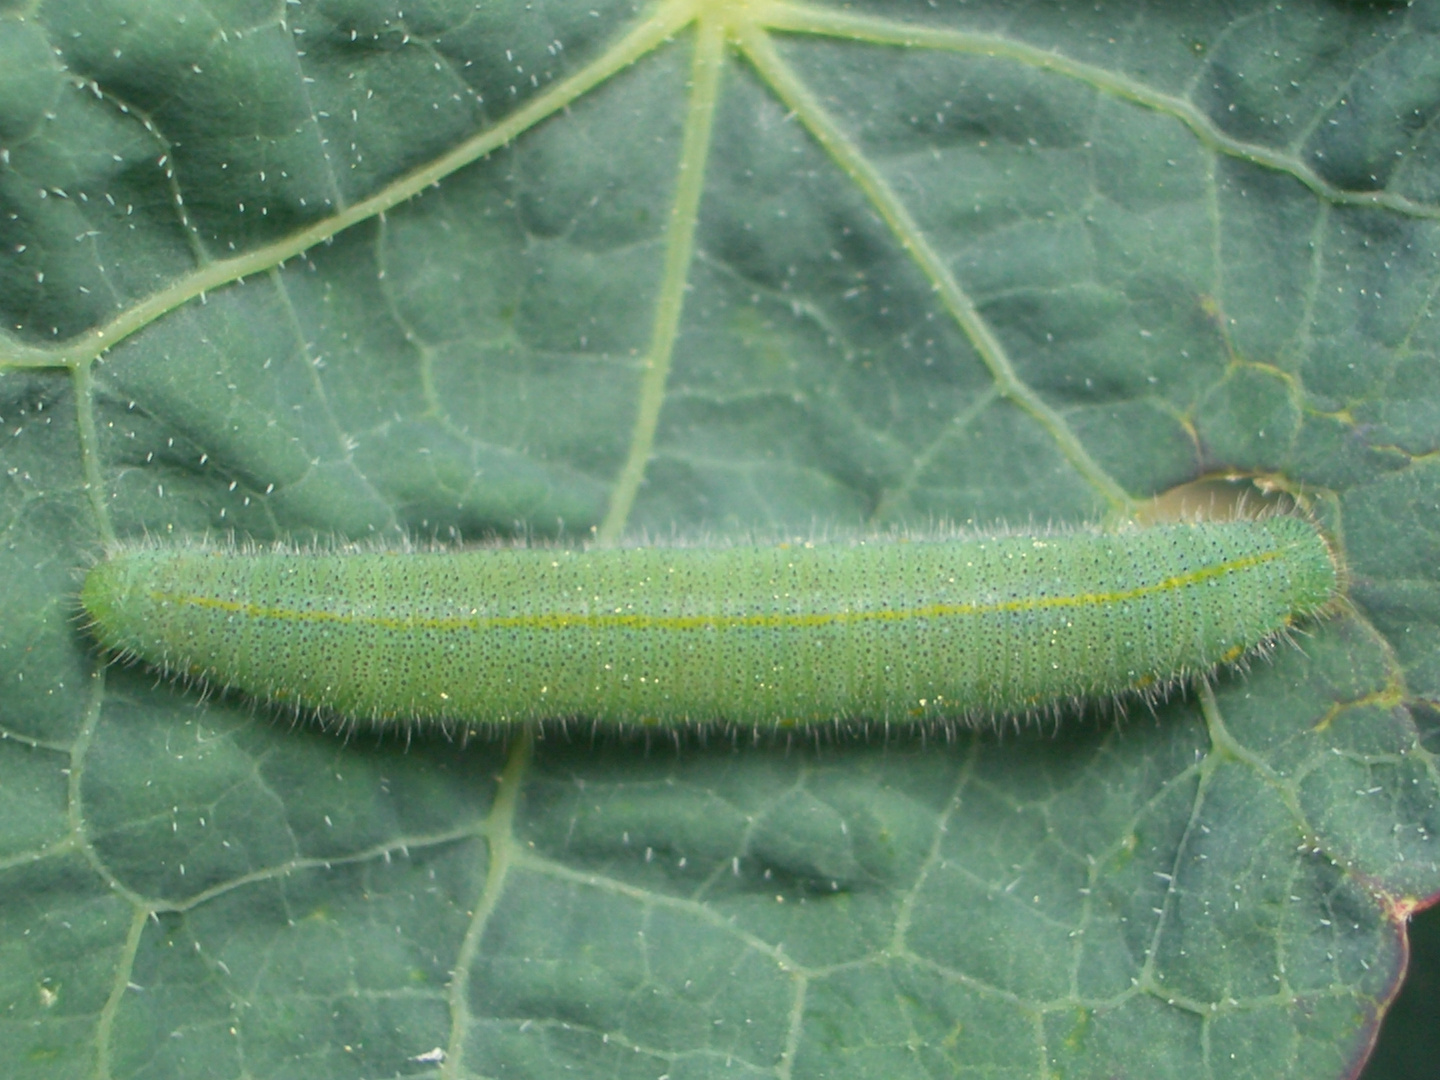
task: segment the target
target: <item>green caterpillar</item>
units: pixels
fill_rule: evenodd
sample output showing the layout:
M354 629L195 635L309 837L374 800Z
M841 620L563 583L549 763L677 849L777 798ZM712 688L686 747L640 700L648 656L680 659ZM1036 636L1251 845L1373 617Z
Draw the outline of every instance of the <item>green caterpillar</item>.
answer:
M580 550L538 547L439 552L304 552L145 545L119 548L89 571L80 597L100 644L120 657L143 660L167 673L331 718L384 724L434 721L469 727L577 717L604 725L800 727L850 721L947 723L1051 712L1078 700L1160 692L1274 641L1298 618L1322 613L1339 598L1342 574L1330 547L1313 523L1279 514L1260 520L1177 524L1110 533L1084 531L928 540L878 539L833 543Z

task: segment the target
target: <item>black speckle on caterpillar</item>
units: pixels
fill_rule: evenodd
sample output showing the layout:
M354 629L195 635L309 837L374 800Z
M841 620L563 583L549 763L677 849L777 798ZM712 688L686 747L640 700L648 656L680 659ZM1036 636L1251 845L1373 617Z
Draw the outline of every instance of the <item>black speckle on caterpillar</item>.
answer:
M143 661L174 677L241 691L256 699L339 721L499 728L530 721L583 719L603 726L671 728L713 724L775 729L858 722L970 723L1055 712L1074 702L1157 695L1284 637L1294 620L1321 615L1339 602L1343 571L1316 525L1281 513L1261 519L1171 524L1111 532L1088 529L912 539L885 537L814 543L584 549L521 547L447 551L240 549L233 546L120 545L87 573L80 598L97 641L117 657Z

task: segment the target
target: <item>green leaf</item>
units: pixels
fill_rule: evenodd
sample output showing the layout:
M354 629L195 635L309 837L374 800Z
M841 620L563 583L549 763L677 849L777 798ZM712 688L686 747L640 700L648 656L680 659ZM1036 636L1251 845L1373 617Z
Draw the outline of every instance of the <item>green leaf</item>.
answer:
M0 7L0 568L6 603L0 642L0 1054L15 1078L434 1077L1343 1077L1356 1072L1404 972L1406 915L1440 890L1440 773L1416 722L1440 702L1440 319L1440 3L1042 5L659 0L652 2L6 0ZM653 742L584 730L346 738L100 661L74 615L80 569L113 537L353 538L795 533L955 522L1120 520L1229 475L1302 496L1346 553L1353 606L1260 661L1162 707L970 733L880 731L804 744L718 731Z

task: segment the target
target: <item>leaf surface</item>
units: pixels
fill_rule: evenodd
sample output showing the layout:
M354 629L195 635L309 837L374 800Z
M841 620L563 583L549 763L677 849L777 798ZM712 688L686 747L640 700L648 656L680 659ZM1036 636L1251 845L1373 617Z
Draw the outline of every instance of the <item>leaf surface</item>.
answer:
M1440 286L1440 6L1324 3L1041 5L658 0L655 4L186 0L0 2L0 556L7 611L0 638L0 1055L16 1078L472 1077L1338 1077L1357 1073L1404 971L1406 916L1440 891L1440 789L1431 731L1440 688L1440 488L1436 301ZM1229 475L1304 498L1350 565L1350 610L1180 701L979 732L884 732L812 741L709 731L672 741L551 727L534 736L339 736L98 660L74 610L80 571L112 538L348 539L783 535L959 523L1119 521L1214 497L1190 484Z

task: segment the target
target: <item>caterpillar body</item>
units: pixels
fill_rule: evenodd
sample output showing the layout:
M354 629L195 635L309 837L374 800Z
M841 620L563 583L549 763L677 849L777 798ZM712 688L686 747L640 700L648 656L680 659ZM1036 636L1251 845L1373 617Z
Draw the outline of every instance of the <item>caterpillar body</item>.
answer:
M1079 700L1156 693L1268 644L1300 618L1321 613L1338 599L1342 573L1328 544L1312 522L1280 514L1260 520L1176 524L1109 533L1091 530L926 540L874 539L832 543L611 549L501 548L442 552L239 550L233 547L121 546L88 571L80 599L103 648L182 677L340 720L494 726L536 720L581 718L607 726L721 724L767 727L874 721L957 722L1049 712Z

